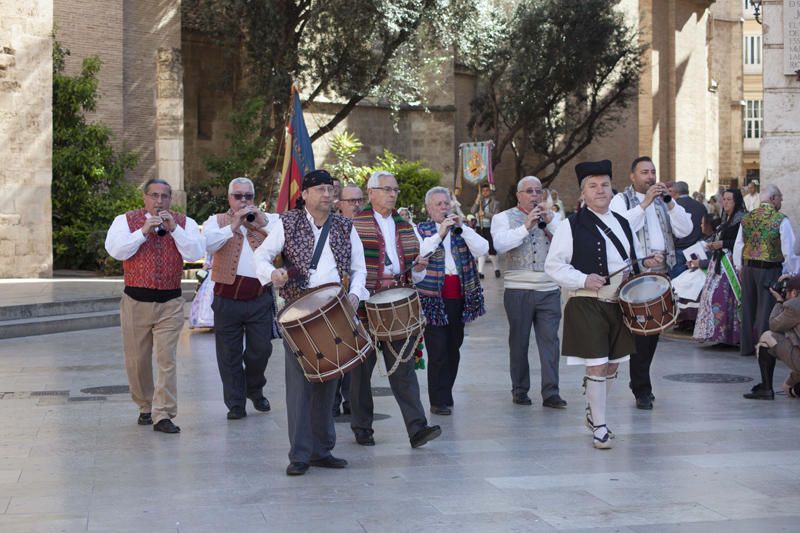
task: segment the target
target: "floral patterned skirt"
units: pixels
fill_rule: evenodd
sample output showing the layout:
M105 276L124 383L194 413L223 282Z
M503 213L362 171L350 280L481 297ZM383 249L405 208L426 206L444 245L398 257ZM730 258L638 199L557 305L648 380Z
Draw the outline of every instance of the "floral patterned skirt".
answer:
M737 313L737 303L728 279L723 272L715 275L716 259L711 259L708 268L708 276L701 295L693 337L696 341L721 343L732 345L740 345L740 323Z

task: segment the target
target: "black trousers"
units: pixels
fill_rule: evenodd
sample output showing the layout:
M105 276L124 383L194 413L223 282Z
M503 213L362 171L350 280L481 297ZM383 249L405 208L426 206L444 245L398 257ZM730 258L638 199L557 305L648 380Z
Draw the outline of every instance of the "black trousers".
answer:
M454 405L452 391L457 375L460 359L460 350L464 337L464 324L462 318L464 303L464 299L444 299L445 309L448 322L447 326L426 326L424 333L424 338L428 359L427 373L429 398L431 406L437 406L441 407Z
M630 363L630 387L635 397L649 396L652 392L652 386L650 376L650 368L652 363L659 339L659 335L647 336L634 335L634 340L636 349L636 353L631 354Z
M273 296L271 289L254 300L241 301L215 296L212 305L214 313L216 349L218 366L223 388L224 402L229 409L236 407L244 408L247 398L261 398L266 381L265 372L271 351Z

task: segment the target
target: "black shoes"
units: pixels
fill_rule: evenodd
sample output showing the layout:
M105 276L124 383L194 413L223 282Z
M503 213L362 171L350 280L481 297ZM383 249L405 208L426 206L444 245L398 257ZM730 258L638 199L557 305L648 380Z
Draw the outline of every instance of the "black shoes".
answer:
M442 416L448 416L452 414L452 410L447 406L438 406L432 405L430 408L431 413Z
M649 395L647 396L641 396L636 398L636 408L643 410L653 410L653 401Z
M355 436L356 441L359 445L366 446L375 446L375 441L373 437L373 430L371 429L353 428L353 432Z
M172 421L169 418L161 420L153 426L154 431L172 434L180 433L180 427L174 425Z
M567 406L567 402L561 398L558 394L556 394L549 397L543 401L543 406L552 408L561 409L565 409Z
M292 462L287 466L286 472L287 476L297 476L305 474L308 469L310 465L308 463L298 462Z
M746 399L763 400L774 400L774 391L763 386L763 383L753 388L750 393L746 393L742 396Z
M263 412L270 412L271 408L269 401L263 396L259 398L251 398L252 403L254 408L258 411Z
M495 270L495 278L499 278L501 277L501 273L500 270Z
M152 425L153 423L151 413L140 413L137 422L138 425Z
M311 466L318 467L336 469L340 469L345 468L349 463L344 459L337 458L332 455L322 459L312 459L310 462Z
M432 426L427 426L416 433L411 437L410 442L412 448L418 448L433 440L441 435L441 428L437 425Z
M484 279L485 277L483 273L479 273L479 279Z
M525 393L518 393L513 395L512 400L514 404L523 405L532 405L532 401L529 396Z
M241 407L235 407L230 409L227 415L227 420L238 420L243 418L247 416L245 409Z

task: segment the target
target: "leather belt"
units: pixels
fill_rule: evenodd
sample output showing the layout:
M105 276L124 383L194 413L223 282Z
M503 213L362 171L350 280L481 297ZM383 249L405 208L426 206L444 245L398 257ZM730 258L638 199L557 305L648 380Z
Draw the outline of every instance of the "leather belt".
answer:
M776 262L756 260L745 260L744 263L747 266L752 268L767 269L773 269L782 268L782 262Z

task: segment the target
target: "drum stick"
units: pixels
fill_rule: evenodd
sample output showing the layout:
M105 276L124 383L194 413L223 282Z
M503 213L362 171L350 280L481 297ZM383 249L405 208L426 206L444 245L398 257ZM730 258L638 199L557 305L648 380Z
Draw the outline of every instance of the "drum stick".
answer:
M624 268L619 269L612 273L607 276L609 279L631 267L633 265L629 262L625 262L628 263ZM636 263L640 263L646 260L651 259L655 257L655 255L649 255L649 256L639 259L637 259Z

